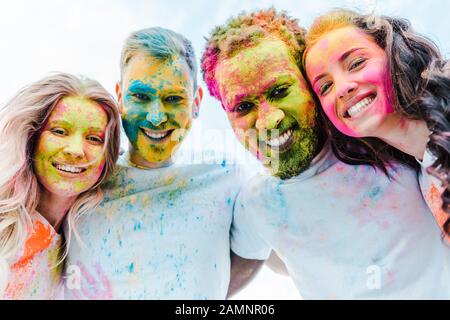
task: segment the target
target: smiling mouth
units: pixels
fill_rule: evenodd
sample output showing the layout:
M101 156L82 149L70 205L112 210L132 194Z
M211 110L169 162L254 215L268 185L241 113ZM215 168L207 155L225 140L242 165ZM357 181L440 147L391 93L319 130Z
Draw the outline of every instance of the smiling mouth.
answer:
M369 107L375 99L377 95L375 94L371 94L354 105L347 109L347 110L344 114L344 118L351 118L355 116L361 112Z
M270 138L271 139L265 141L265 144L269 146L273 151L278 152L283 152L289 149L292 145L294 141L294 131L296 128L296 126L294 126L285 131L280 135L276 137Z
M80 167L75 166L71 165L64 164L52 163L53 167L55 167L57 170L65 173L78 174L82 173L86 171L86 168Z
M169 139L174 130L157 131L146 129L141 127L140 129L144 134L146 136L152 141L156 143L160 143L165 141Z

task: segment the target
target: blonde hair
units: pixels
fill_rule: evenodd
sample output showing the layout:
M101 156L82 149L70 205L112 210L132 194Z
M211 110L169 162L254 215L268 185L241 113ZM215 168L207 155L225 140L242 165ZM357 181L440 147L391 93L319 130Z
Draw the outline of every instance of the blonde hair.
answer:
M351 21L355 18L355 13L349 10L337 9L315 19L312 25L308 31L305 38L306 42L307 49L311 47L325 34L331 31L341 28L351 26L357 26ZM305 56L307 51L306 49L303 56Z
M119 115L117 105L114 99L97 81L64 73L55 73L27 86L17 93L0 111L0 182L0 268L8 265L7 261L13 259L26 239L28 231L32 228L31 213L35 211L39 200L39 185L33 170L32 156L34 151L34 146L42 128L56 105L61 99L67 96L78 96L86 98L100 104L108 115L108 122L104 147L105 157L105 166L99 179L93 187L79 195L67 213L67 221L69 230L73 230L76 237L80 238L75 228L76 220L84 213L98 205L103 197L100 184L113 170L118 157L120 128ZM67 254L67 249L71 236L69 232L62 261ZM0 295L6 285L0 280ZM5 275L10 270L0 270L0 274Z
M127 66L132 57L136 55L139 52L143 52L162 61L177 56L181 57L186 62L190 69L192 78L194 81L194 91L197 87L197 71L198 67L193 46L190 40L178 33L171 30L159 27L152 27L133 32L126 39L122 49L120 65L121 75L121 79L122 79L125 67Z

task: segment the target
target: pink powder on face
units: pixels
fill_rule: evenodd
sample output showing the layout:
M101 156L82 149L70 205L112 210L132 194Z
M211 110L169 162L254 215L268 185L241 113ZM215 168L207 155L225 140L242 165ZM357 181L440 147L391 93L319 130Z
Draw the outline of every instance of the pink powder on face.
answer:
M312 83L313 89L319 98L322 107L328 117L337 129L346 135L355 137L376 136L381 124L395 112L390 98L393 91L390 74L389 74L387 57L383 49L376 44L371 37L355 27L345 27L325 33L309 50L306 59L307 76ZM364 109L351 117L346 116L348 109L363 100L357 96L362 96L367 94L376 95L375 99L368 108ZM345 58L345 54L352 52Z

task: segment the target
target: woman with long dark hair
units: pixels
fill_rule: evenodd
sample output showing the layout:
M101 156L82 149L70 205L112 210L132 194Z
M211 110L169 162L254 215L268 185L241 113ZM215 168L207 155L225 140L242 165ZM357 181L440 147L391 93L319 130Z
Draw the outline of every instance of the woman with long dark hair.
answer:
M449 177L450 159L449 155L450 145L449 105L450 99L450 68L432 41L414 31L407 20L375 15L364 15L348 10L335 10L321 16L315 20L307 35L307 46L303 60L308 79L321 105L321 114L334 151L339 159L349 164L371 164L389 174L389 162L394 161L403 163L420 171L420 183L424 197L447 237L450 233L449 205L450 201Z

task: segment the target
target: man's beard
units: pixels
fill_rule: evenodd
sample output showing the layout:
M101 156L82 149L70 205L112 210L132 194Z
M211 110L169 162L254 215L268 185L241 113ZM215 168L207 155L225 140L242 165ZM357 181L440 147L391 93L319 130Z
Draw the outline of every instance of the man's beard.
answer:
M297 176L310 167L311 162L317 153L319 143L318 134L314 128L299 128L294 133L296 141L294 143L288 150L278 155L278 159L272 160L269 165L272 175L284 180Z

